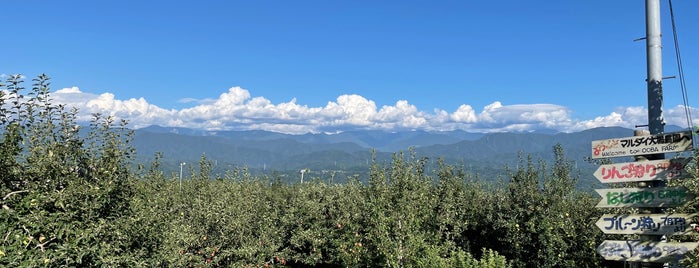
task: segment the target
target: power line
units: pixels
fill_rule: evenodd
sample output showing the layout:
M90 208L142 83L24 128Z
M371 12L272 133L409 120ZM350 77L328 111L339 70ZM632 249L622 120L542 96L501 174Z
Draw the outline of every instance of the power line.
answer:
M676 26L673 8L672 4L672 0L668 0L673 34L674 43L678 73L682 95L685 112L687 122L687 126L691 131L692 127L692 119L691 112L689 108L687 92L684 75L682 62L679 44Z

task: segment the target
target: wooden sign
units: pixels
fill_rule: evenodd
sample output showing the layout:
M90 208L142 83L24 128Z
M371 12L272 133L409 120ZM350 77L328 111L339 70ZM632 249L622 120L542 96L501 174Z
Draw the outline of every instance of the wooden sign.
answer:
M604 189L596 189L597 193L602 196L602 200L595 206L599 208L637 207L676 207L695 197L684 187L655 187L653 188L626 188Z
M642 181L667 180L670 179L682 178L688 174L684 169L685 165L691 160L688 158L678 158L676 159L667 159L647 161L601 165L593 174L601 183L635 182Z
M603 140L592 141L592 159L630 156L652 154L656 154L686 151L692 149L692 133L688 131L677 132L653 135L636 136Z
M632 234L655 235L684 234L688 234L695 231L690 227L696 214L627 214L623 215L613 214L604 214L596 223L597 227L606 234Z
M683 257L687 253L697 248L699 243L695 242L670 242L648 241L640 241L606 240L597 248L597 251L605 260L637 262L656 262L663 263L676 262Z

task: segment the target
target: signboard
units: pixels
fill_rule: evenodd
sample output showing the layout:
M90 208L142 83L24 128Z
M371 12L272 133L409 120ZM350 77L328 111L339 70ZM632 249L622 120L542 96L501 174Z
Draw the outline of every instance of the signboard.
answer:
M626 188L604 189L596 189L597 193L602 196L602 200L595 206L599 208L637 207L676 207L695 197L684 187L655 187L653 188Z
M619 157L650 154L657 154L686 151L692 149L692 133L689 131L677 132L653 135L636 136L603 140L592 141L592 159L615 157Z
M638 262L658 262L662 263L669 262L675 262L682 258L686 253L696 249L699 243L695 242L670 242L648 241L637 241L605 240L597 249L598 253L607 260Z
M691 160L688 158L679 158L675 159L667 159L648 161L644 161L629 163L622 163L602 165L592 174L602 183L636 182L641 181L663 180L679 178L687 175L684 166Z
M604 214L596 223L597 227L606 234L633 234L654 235L687 234L692 231L691 224L695 222L691 219L697 214L628 214L624 215L610 214Z

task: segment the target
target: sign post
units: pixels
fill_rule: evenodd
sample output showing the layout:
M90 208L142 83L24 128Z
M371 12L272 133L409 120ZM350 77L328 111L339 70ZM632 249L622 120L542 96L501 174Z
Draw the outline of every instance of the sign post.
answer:
M597 248L597 252L607 260L647 263L643 266L655 267L657 263L676 262L688 252L699 246L697 242L676 243L661 241L659 237L677 234L688 234L693 231L691 227L694 221L695 214L664 214L661 209L681 206L695 196L683 187L666 187L664 182L671 179L679 179L686 177L687 173L684 168L690 160L689 158L663 159L665 153L686 151L692 148L692 133L688 131L651 135L643 134L632 137L592 141L592 159L623 157L653 156L662 155L661 159L657 159L627 163L615 163L600 165L593 174L597 180L604 184L623 183L638 183L640 187L595 189L602 198L596 208L640 208L640 214L605 214L596 222L596 226L605 234L626 235L639 235L642 240L606 240ZM646 182L650 182L652 187L646 187Z
M595 207L602 208L638 207L651 207L660 208L677 207L692 199L693 195L684 187L654 187L650 188L624 188L598 189L594 190L603 198Z
M646 241L632 240L628 241L618 240L606 240L597 248L597 252L607 260L638 262L649 262L656 263L677 262L687 253L697 248L699 243L695 242L666 242Z
M634 234L643 235L663 235L676 234L685 235L690 233L694 230L690 227L694 224L693 218L697 216L696 214L605 214L596 222L596 226L605 234L623 234L630 235Z
M622 163L602 165L592 174L602 183L635 182L645 181L666 180L686 177L687 173L684 169L690 158L678 158L676 159L666 159L628 163Z
M634 156L652 154L660 154L686 151L692 149L692 133L689 131L678 132L652 135L648 135L602 140L597 140L592 142L592 158L595 159L615 157Z
M660 0L645 0L646 28L646 41L648 116L648 135L637 132L635 137L596 141L592 142L592 159L628 156L636 156L637 161L644 158L648 160L660 160L665 158L665 153L680 152L689 150L693 147L691 131L668 133L664 133L662 80L662 55L660 15ZM613 172L614 166L608 167L613 170L607 173L611 182L622 182L621 177L629 180L633 177L642 178L637 184L641 187L649 186L651 188L623 190L603 189L603 199L597 207L617 207L638 206L647 218L654 219L651 215L664 212L660 209L670 203L680 204L688 199L686 190L675 189L674 192L684 196L673 199L664 194L666 176L661 179L653 175L638 174L639 169L634 166L630 166L636 173L617 174ZM652 262L675 262L685 254L697 247L697 243L667 243L660 236L640 234L641 241L605 241L596 249L606 260L630 261L644 263L643 267L662 267L665 265ZM656 198L665 200L659 203ZM604 181L604 171L601 172Z

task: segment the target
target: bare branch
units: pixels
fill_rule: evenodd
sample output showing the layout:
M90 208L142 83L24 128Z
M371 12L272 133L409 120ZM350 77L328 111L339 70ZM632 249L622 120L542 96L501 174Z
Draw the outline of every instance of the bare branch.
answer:
M41 243L37 243L36 247L40 249L41 249L42 252L46 251L45 250L45 246L49 243L55 239L55 237L53 237L51 238L45 242Z
M29 192L29 190L21 190L19 191L15 191L11 192L4 196L3 200L5 200L9 198L11 196L15 194L23 193L25 192Z

